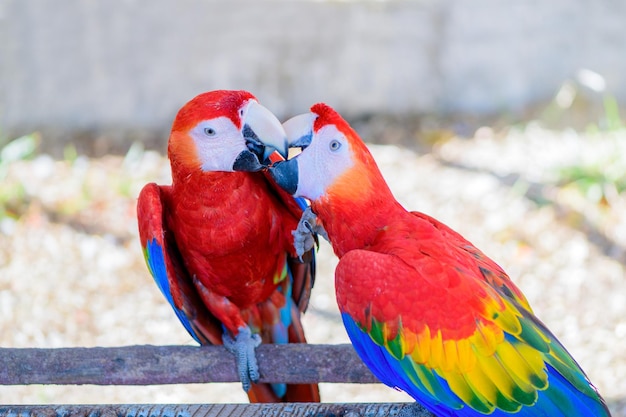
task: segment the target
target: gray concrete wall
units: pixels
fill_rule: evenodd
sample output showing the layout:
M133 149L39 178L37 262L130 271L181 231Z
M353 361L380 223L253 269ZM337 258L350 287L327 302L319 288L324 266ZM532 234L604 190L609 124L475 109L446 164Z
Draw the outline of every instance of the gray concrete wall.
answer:
M317 101L326 101L348 115L371 113L417 114L513 112L554 95L562 83L584 67L604 75L608 91L626 103L626 0L528 0L508 3L500 0L336 1L257 0L253 1L159 0L0 0L0 127L6 132L24 132L35 128L51 130L167 130L178 107L201 91L221 88L249 90L282 118L304 110Z

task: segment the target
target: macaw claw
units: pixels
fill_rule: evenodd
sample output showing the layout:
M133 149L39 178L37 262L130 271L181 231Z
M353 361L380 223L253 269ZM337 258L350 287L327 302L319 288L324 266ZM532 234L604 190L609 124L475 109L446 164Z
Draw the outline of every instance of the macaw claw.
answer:
M252 334L250 327L240 327L237 336L233 339L229 333L225 332L222 337L225 348L235 356L238 373L245 393L249 391L252 382L257 382L260 377L259 369L255 353L255 348L261 344L261 337L257 334Z
M296 230L292 231L292 235L294 236L294 245L296 252L301 262L303 255L314 247L318 243L317 239L317 235L324 237L327 241L328 239L327 233L321 224L318 224L316 215L309 206L304 210L300 219Z

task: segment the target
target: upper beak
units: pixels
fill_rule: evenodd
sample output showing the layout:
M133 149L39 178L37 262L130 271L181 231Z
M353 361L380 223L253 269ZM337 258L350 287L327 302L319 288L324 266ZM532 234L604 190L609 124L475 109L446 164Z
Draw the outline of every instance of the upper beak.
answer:
M305 148L312 143L311 142L313 133L313 126L314 122L318 115L314 113L305 113L293 117L283 123L283 127L287 136L288 148L296 147Z
M285 131L276 116L266 108L255 101L251 101L249 105L247 112L243 121L243 135L246 140L247 147L257 155L262 162L267 160L269 156L276 150L283 158L287 159L288 149L288 145Z

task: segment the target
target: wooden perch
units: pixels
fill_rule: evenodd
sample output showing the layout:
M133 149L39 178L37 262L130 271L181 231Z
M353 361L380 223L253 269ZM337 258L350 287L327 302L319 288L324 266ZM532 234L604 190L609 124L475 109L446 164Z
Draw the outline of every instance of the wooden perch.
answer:
M362 417L366 416L387 417L435 417L420 406L414 403L372 403L368 404L356 403L345 404L319 403L276 403L272 404L210 404L202 405L188 404L166 405L126 405L122 404L102 405L86 405L0 406L0 417L37 417L41 416L62 417L171 417L254 417L260 416L269 417L335 417L339 416L348 417Z
M32 348L23 349L11 348L0 348L0 385L54 384L133 385L148 385L220 382L238 382L233 355L220 346L144 346L44 349ZM257 355L261 376L260 382L273 383L311 383L322 382L345 383L374 383L378 381L359 359L351 345L310 345L306 344L264 345L257 348Z

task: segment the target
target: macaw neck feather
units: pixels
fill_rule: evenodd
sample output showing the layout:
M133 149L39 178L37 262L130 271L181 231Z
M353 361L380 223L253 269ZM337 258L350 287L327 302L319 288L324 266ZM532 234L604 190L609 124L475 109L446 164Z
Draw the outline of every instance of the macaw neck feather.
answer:
M226 200L232 199L231 194L238 192L245 183L253 179L249 173L237 172L204 172L200 170L191 171L186 169L178 172L172 172L172 193L182 198L186 196L204 206L220 206L224 204Z
M387 227L389 220L408 212L398 203L371 157L363 162L358 163L335 182L320 199L312 202L312 209L318 216L329 236L335 253L340 257L350 250L367 247L375 241L379 233Z

